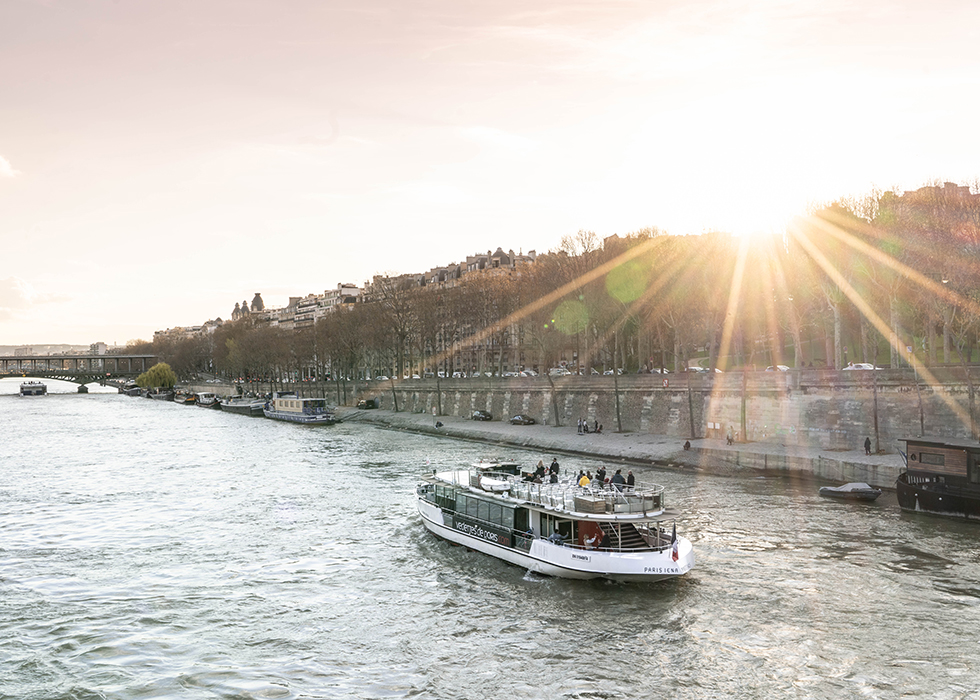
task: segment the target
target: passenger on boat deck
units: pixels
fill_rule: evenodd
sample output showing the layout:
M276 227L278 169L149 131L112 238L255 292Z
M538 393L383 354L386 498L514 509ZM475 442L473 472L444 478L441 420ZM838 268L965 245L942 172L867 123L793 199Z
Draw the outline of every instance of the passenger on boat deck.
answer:
M591 477L585 474L581 474L578 483L580 487L588 487L591 481Z
M606 549L610 548L611 543L609 533L604 532L601 540L598 546L599 549Z
M549 472L555 475L559 474L560 467L556 457L554 457L549 467Z
M547 539L551 542L558 544L563 544L565 539L563 535L556 529Z
M626 482L624 478L621 473L621 469L617 469L614 475L611 479L611 483L617 491L621 491Z
M635 478L632 472L633 471L628 471L628 475L626 479L626 482L627 486L632 487L635 485Z
M597 470L596 477L601 481L599 482L604 482L606 477L606 471L604 466L602 466Z
M546 474L546 470L543 464L543 461L539 461L534 473L535 480L540 479L542 482Z

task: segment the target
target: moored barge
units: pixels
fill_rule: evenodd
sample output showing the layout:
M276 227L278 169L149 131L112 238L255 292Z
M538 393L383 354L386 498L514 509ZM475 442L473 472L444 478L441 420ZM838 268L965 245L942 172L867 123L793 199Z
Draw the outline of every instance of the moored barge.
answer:
M265 417L273 419L312 425L329 425L337 422L335 415L329 408L325 398L300 398L293 394L286 396L273 394L273 398L266 404L263 410Z
M896 482L897 499L902 510L980 521L980 444L964 440L937 438L905 438L907 450L903 455L906 462L906 471L899 475Z
M664 487L652 484L602 488L582 487L568 478L547 484L530 482L513 472L478 468L435 472L425 478L416 488L417 507L425 527L434 534L449 541L498 558L540 574L573 579L605 579L634 582L656 581L683 575L693 567L695 557L690 541L676 535L675 513L665 508Z

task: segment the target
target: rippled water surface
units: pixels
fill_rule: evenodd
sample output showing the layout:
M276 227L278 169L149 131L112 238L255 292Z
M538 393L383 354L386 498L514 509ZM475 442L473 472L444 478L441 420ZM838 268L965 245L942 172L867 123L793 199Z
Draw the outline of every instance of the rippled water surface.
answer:
M864 507L821 499L813 483L654 471L640 477L665 483L671 503L683 513L677 527L695 542L697 567L683 579L651 586L547 579L432 538L414 515L412 491L418 473L498 454L536 461L547 455L386 431L355 424L311 428L110 394L64 395L34 398L0 395L0 698L465 698L980 697L980 557L977 525L900 514L892 494ZM562 457L564 468L595 468L595 463Z

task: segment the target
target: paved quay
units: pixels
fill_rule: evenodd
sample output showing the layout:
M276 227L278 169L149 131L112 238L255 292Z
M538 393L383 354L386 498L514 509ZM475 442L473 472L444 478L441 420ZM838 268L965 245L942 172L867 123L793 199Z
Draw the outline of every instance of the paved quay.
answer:
M499 421L475 421L453 416L434 417L424 413L393 412L379 409L365 410L340 407L337 414L344 422L363 422L386 428L477 441L492 445L517 447L558 454L579 455L636 465L727 474L791 473L795 477L807 477L835 483L862 481L881 488L892 489L902 465L901 456L896 453L865 456L863 448L841 451L765 442L741 443L729 446L724 439L705 438L691 439L691 450L683 450L684 439L666 435L633 432L619 433L607 430L600 434L578 434L576 424L558 427L542 425L521 426Z

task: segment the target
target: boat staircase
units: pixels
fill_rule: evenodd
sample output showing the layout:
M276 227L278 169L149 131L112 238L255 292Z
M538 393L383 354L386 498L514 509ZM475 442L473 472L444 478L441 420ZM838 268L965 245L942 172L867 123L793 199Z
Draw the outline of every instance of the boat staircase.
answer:
M608 534L610 539L611 549L618 550L649 550L650 546L648 543L632 523L620 523L618 534L616 524L610 523L599 523L600 527L604 534Z

